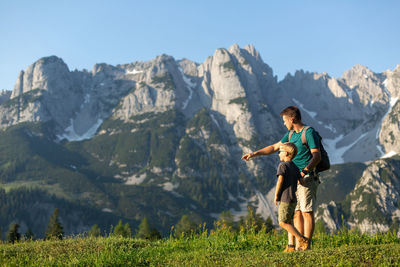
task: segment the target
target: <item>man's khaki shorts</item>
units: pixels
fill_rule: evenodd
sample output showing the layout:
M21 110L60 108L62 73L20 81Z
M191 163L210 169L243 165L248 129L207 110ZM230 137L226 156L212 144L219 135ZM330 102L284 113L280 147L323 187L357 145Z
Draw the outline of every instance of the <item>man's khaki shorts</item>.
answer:
M296 193L297 203L295 210L299 210L302 212L313 212L316 207L315 208L316 202L316 195L318 186L320 182L319 181L318 176L316 180L314 177L310 177L308 181L304 186L300 184L298 184Z
M278 210L278 219L279 223L282 222L288 223L292 223L296 204L295 202L280 202Z

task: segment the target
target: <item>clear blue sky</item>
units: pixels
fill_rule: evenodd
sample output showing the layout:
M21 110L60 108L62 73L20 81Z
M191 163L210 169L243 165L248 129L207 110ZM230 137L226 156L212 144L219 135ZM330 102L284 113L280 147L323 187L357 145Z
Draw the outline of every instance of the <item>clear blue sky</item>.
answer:
M399 25L400 1L344 0L329 1L317 0L313 1L287 0L283 1L253 0L164 0L129 1L117 0L46 0L0 0L0 89L12 89L19 73L41 57L55 55L62 58L71 70L91 69L94 64L103 62L114 65L140 61L146 61L164 53L172 56L176 59L186 58L201 63L217 49L223 47L227 48L236 42L241 47L252 43L260 53L263 59L273 70L280 80L288 73L301 69L314 72L325 72L334 77L340 77L342 73L356 64L365 65L375 72L383 72L400 64L400 29Z

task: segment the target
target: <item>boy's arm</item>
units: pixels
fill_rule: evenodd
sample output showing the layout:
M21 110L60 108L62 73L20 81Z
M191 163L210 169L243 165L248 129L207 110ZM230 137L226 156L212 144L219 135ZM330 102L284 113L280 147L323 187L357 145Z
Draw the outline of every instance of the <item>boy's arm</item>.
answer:
M268 155L272 154L277 151L278 151L282 143L279 140L279 142L261 149L257 151L245 154L242 158L242 159L247 161L252 158L257 156L264 155Z
M284 179L282 175L280 175L279 174L278 179L275 192L275 197L274 202L277 207L278 197L280 192L283 184L283 179Z

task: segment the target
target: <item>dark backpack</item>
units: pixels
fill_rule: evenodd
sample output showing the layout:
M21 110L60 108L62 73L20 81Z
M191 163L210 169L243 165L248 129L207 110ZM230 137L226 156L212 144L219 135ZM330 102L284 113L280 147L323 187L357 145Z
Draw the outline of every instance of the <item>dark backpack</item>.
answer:
M320 146L321 160L316 167L317 172L322 172L326 170L330 169L330 161L327 153L322 144L322 138L317 131L313 130L316 132L320 142ZM309 148L306 137L306 132L310 126L305 126L302 133L301 138L302 140L302 144L305 146L309 149ZM289 133L288 139L290 142L290 139L293 133L293 131L292 129Z

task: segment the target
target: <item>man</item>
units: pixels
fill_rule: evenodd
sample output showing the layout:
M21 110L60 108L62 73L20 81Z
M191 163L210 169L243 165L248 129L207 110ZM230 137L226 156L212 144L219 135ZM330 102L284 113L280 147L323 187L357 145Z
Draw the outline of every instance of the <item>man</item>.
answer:
M301 136L305 126L302 122L300 110L295 106L289 106L283 110L280 114L287 129L289 130L282 139L278 142L254 152L245 154L242 159L247 161L253 157L272 154L279 150L279 149L282 144L290 141L296 145L298 152L293 161L301 172L302 180L303 182L299 184L296 192L297 202L294 217L294 226L299 232L311 241L315 225L314 212L316 201L316 193L319 182L318 175L315 168L321 160L320 145L320 140L313 128L308 128L306 134L308 148L302 144ZM293 131L289 141L289 134L292 129ZM295 246L298 247L298 239ZM293 236L289 236L289 238L294 238Z

